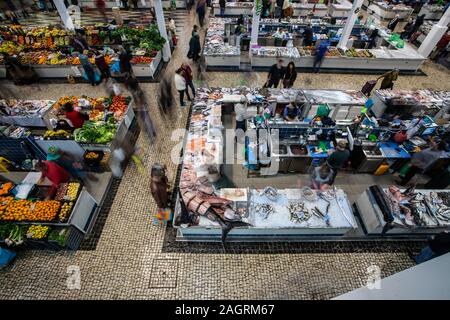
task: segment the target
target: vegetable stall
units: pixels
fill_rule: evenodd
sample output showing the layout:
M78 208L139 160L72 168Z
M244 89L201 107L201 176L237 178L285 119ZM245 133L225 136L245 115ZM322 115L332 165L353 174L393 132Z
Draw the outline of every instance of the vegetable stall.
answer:
M72 45L72 40L75 34L67 30L50 27L27 28L20 26L1 26L0 31L1 40L0 45L0 78L6 77L6 71L4 60L4 55L17 55L21 64L32 66L41 78L64 78L68 76L82 77L79 58L75 55ZM130 48L133 55L132 66L133 72L137 77L154 78L159 70L161 61L161 50L164 44L164 39L160 36L157 26L153 25L147 26L140 25L119 27L118 26L91 26L75 30L83 36L91 49L103 50L106 62L110 65L113 76L121 76L118 72L118 47L122 45ZM94 57L90 56L90 62L94 64Z

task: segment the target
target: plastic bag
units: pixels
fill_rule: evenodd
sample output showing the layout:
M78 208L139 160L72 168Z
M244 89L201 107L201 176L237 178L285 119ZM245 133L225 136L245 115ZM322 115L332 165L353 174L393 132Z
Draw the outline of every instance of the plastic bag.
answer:
M110 68L112 73L120 73L120 63L121 62L117 61L113 63Z

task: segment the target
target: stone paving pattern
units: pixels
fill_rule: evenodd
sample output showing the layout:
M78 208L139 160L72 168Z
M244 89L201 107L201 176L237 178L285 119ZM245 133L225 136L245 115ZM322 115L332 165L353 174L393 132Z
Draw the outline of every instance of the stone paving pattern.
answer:
M336 250L336 253L316 252L290 252L261 254L253 253L244 254L222 253L219 246L216 254L180 252L162 252L166 228L153 226L152 221L156 206L149 192L150 186L148 177L140 174L134 165L129 165L118 189L95 250L81 250L74 252L26 251L20 252L15 264L0 272L0 299L328 299L365 285L367 280L367 268L372 264L378 265L385 277L413 266L402 245L384 250ZM168 166L170 181L174 180L177 167L169 161L170 150L176 142L170 141L172 129L185 127L187 111L183 110L183 117L165 121L158 115L156 103L157 84L143 83L142 87L151 103L151 115L158 124L158 139L151 146L141 133L137 142L144 150L144 165L149 169L154 162L164 163ZM65 94L96 96L102 95L101 89L87 84L42 84L16 88L10 84L5 85L2 90L10 89L17 98L56 99ZM314 74L299 74L295 87L304 88L318 88L357 89L374 76L360 75ZM394 87L403 89L429 88L450 90L450 71L431 63L426 63L422 69L428 76L400 76ZM207 83L211 86L227 87L242 84L261 86L265 81L266 73L251 73L247 74L212 72L207 74ZM186 57L188 37L194 16L192 11L179 44L166 70L169 75ZM66 283L69 275L66 268L76 265L81 269L81 290L68 289Z

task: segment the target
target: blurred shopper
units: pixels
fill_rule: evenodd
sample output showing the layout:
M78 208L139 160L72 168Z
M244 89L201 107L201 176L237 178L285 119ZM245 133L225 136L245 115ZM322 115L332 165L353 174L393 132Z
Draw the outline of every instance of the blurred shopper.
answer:
M423 15L417 17L414 23L411 34L415 33L415 32L419 31L420 27L423 25L425 17L425 14L421 14Z
M402 186L406 185L416 174L421 174L425 172L432 167L432 166L438 159L446 157L446 142L442 141L433 146L416 153L411 157L410 165L411 165L409 169L405 175L402 180L396 181L396 183Z
M129 8L128 4L128 0L121 0L122 6L125 10L128 10Z
M174 78L175 87L179 93L180 106L182 107L186 106L185 102L184 101L184 95L186 92L190 101L190 99L189 94L186 89L186 82L182 74L182 70L181 68L177 70L176 71Z
M434 258L445 254L450 252L450 234L448 230L440 233L432 236L428 242L428 246L422 249L420 254L416 256L410 252L408 252L409 257L413 260L418 264L422 263Z
M182 74L185 80L187 88L187 92L189 87L190 88L192 92L193 97L195 97L196 94L195 89L193 82L193 74L192 70L188 64L184 63L181 64Z
M128 75L125 79L124 83L126 87L132 95L135 102L136 107L140 105L144 105L147 103L144 92L141 88L137 79L131 75Z
M275 13L275 18L281 18L282 16L282 9L284 2L284 0L276 0Z
M318 73L328 50L329 46L329 42L325 41L323 42L321 42L316 48L316 52L313 65L313 72Z
M219 0L220 12L220 16L223 17L224 17L226 5L226 0Z
M166 119L171 120L173 116L173 112L174 100L172 92L172 82L170 78L164 75L160 83L159 104L160 111L162 116Z
M288 122L294 121L297 120L300 115L300 108L296 105L294 103L290 103L284 108L283 113L283 119Z
M157 163L152 166L151 173L151 194L157 205L158 209L163 209L168 208L169 198L169 186L168 179L166 173L166 166L161 165Z
M251 117L247 110L247 105L248 101L245 95L242 95L239 103L235 104L234 109L236 116L236 130L240 129L244 131L245 133L246 129L246 119L250 117Z
M313 30L311 24L308 24L303 33L303 46L307 47L312 46L313 42Z
M12 263L16 256L16 253L8 249L4 249L0 247L0 270L6 267L10 264ZM7 243L7 241L4 242Z
M194 24L193 29L191 33L191 36L195 35L193 34L198 34L199 35L198 27L199 26L195 25Z
M89 116L73 109L73 104L69 102L65 104L64 104L62 108L64 112L65 117L70 121L73 128L81 128L83 125L85 121L89 119Z
M126 49L122 46L119 49L119 58L120 72L126 76L132 74L132 68L131 64L132 54Z
M176 46L177 44L177 34L175 22L173 18L171 18L168 25L168 30L172 40L173 46Z
M350 156L350 152L347 148L347 142L342 140L337 143L336 150L329 155L326 162L328 165L333 171L333 183L337 174L340 169L344 168L347 163Z
M101 79L107 79L112 76L111 75L109 66L106 61L105 58L104 54L101 51L97 50L96 49L95 56L95 64L99 70L101 74Z
M138 8L138 0L132 0L133 8L135 10L139 9Z
M72 48L74 52L84 52L85 50L89 50L89 46L86 40L83 35L79 32L77 32L76 35L70 38L70 45Z
M198 61L200 57L201 48L199 34L194 32L190 40L189 45L188 58L192 59L194 62L198 62Z
M84 71L84 76L86 80L90 82L92 86L95 86L99 84L100 76L95 72L94 68L89 59L88 54L90 54L86 51L82 53L84 54L77 54L75 55L79 57L80 63Z
M292 88L294 83L295 83L297 77L297 73L296 68L294 62L293 63L292 61L288 63L285 74L284 73L283 84L284 88Z
M383 79L381 84L380 89L393 89L394 81L396 81L398 78L399 73L399 69L395 69L393 70L388 72L382 75L376 79L377 81L381 79Z
M291 1L289 0L284 0L283 3L282 7L283 17L285 18L289 18L293 16L294 12L293 5Z
M198 17L199 23L201 28L203 28L204 24L204 20L206 11L206 0L198 0L196 10Z
M333 177L334 173L332 169L325 163L319 167L315 167L311 175L311 185L312 189L317 190L324 191L328 189L333 183L334 178Z
M39 77L33 68L29 66L24 66L16 56L5 56L4 61L5 66L6 70L6 78L13 81L15 85L22 85L36 83L39 79Z
M108 18L106 14L106 5L105 0L95 0L96 7L97 9L100 13L103 18L104 22L107 23L108 23Z
M446 49L450 41L450 32L448 32L444 34L437 44L435 50L431 53L430 58L431 59L436 62L438 61L440 57L445 55Z
M279 84L279 82L283 79L285 71L285 69L283 66L283 60L279 59L276 64L272 65L269 71L268 78L265 86L269 88L273 88L271 87L277 88Z

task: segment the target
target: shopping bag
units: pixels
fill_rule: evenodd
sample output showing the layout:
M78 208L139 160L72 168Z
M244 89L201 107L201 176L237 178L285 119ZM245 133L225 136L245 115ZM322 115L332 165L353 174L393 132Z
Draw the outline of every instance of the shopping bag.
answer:
M163 225L167 224L167 222L172 220L172 218L173 214L171 209L169 208L158 208L158 210L153 222L154 225Z
M112 73L120 73L120 63L121 62L117 61L113 63L110 68Z

